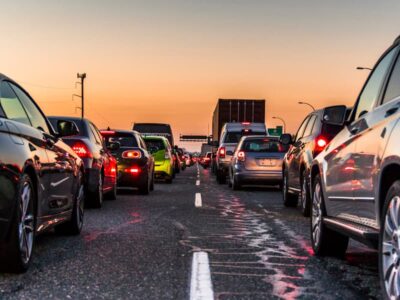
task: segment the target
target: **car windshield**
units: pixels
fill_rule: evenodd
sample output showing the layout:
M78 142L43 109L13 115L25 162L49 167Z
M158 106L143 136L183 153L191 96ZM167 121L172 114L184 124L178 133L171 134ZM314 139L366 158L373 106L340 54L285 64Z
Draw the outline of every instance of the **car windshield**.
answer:
M288 148L288 147L282 144L277 140L273 139L266 138L264 139L249 139L243 142L242 148L240 148L246 152L255 152L270 153L274 152L283 153L287 152Z
M135 137L131 134L127 133L116 133L112 135L105 135L104 138L107 146L108 146L112 143L114 143L118 142L120 145L120 147L138 147L137 141Z
M165 146L164 142L160 139L147 139L146 137L145 142L148 149L153 149L154 153L155 152L162 150L165 150Z
M224 143L238 143L240 140L242 136L251 135L265 135L265 132L254 132L250 131L244 132L246 131L243 131L239 132L227 132L224 141Z

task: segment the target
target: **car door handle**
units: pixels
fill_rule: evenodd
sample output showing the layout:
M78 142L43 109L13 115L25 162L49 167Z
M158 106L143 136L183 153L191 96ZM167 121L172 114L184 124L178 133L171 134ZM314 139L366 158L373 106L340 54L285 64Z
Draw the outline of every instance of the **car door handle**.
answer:
M397 112L399 108L400 107L396 106L394 107L393 107L387 110L385 114L385 117L388 117Z

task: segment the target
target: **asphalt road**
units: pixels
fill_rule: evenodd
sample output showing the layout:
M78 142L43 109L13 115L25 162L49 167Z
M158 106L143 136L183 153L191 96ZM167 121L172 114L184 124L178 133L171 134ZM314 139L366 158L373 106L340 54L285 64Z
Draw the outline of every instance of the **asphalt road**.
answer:
M216 183L209 170L200 169L199 178L195 165L179 175L172 185L159 183L152 194L145 196L129 193L119 194L117 201L107 201L101 210L86 210L84 230L78 237L63 236L51 233L38 237L34 254L34 260L28 272L22 275L0 274L0 299L189 299L193 288L192 262L194 253L200 251L208 253L211 288L215 299L369 299L379 298L380 292L377 268L377 253L357 243L351 243L345 260L313 257L309 240L309 219L302 217L297 209L283 208L280 192L274 188L248 188L237 192ZM195 206L195 193L201 193L201 207ZM200 288L208 288L200 275ZM200 186L195 184L200 179Z

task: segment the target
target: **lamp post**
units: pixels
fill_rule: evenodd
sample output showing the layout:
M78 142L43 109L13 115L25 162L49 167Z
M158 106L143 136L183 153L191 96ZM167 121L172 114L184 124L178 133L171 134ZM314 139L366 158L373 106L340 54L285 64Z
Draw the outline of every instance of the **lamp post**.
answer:
M277 119L281 121L282 121L284 128L283 129L283 133L287 132L286 131L286 123L283 118L278 117L274 116L273 115L272 119Z
M314 112L315 110L314 106L309 103L301 101L299 101L298 104L306 105L310 107Z

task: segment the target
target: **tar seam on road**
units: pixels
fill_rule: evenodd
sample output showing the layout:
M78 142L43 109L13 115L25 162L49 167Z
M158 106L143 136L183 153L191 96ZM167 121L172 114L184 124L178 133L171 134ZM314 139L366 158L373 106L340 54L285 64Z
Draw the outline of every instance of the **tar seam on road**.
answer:
M202 200L201 193L196 193L195 196L195 207L201 207L202 205Z
M193 252L192 269L191 275L190 296L190 300L210 300L214 299L214 296L211 279L209 260L207 252L200 251L200 252Z

